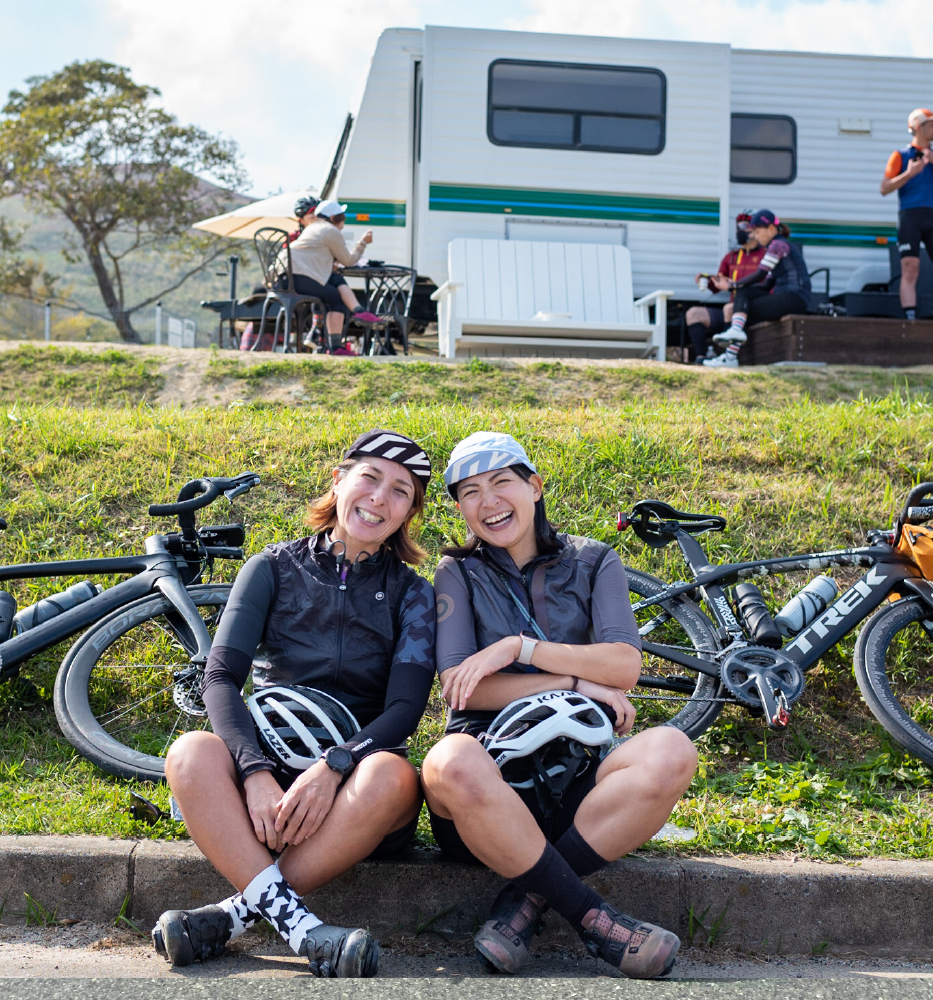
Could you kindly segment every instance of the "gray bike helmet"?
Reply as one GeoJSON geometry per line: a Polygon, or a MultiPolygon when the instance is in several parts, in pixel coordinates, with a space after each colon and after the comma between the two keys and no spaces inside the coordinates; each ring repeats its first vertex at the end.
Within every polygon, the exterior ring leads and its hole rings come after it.
{"type": "Polygon", "coordinates": [[[342,745],[360,730],[360,726],[351,712],[338,700],[319,690],[302,686],[290,687],[274,686],[260,689],[247,699],[247,705],[256,726],[260,746],[266,756],[291,773],[300,774],[317,761],[329,747],[342,745]]]}
{"type": "Polygon", "coordinates": [[[613,737],[612,725],[606,715],[596,703],[584,695],[562,690],[547,692],[519,699],[509,704],[496,716],[482,740],[484,746],[493,757],[506,782],[518,789],[535,788],[543,811],[548,814],[576,775],[592,762],[598,761],[609,751],[613,737]]]}

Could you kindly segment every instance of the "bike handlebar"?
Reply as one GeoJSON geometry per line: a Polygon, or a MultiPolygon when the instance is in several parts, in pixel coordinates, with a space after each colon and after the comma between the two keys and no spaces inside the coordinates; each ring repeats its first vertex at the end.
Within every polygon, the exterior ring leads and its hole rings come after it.
{"type": "Polygon", "coordinates": [[[233,478],[209,477],[189,481],[180,489],[177,502],[166,504],[153,504],[148,507],[149,516],[162,516],[191,513],[209,505],[223,493],[230,501],[260,484],[260,476],[251,472],[244,472],[233,478]]]}
{"type": "Polygon", "coordinates": [[[908,522],[918,522],[933,519],[933,505],[928,505],[924,506],[911,506],[907,508],[906,514],[908,522]]]}

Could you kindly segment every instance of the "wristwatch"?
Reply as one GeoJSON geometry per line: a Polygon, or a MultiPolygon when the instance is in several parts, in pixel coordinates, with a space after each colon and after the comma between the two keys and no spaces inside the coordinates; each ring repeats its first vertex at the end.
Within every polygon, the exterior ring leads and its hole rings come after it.
{"type": "Polygon", "coordinates": [[[532,636],[528,636],[523,631],[519,636],[521,640],[521,650],[516,662],[526,665],[531,665],[532,657],[536,646],[540,640],[532,636]]]}
{"type": "Polygon", "coordinates": [[[328,749],[323,755],[323,759],[329,768],[345,778],[354,768],[356,764],[351,753],[347,748],[340,746],[336,746],[328,749]]]}

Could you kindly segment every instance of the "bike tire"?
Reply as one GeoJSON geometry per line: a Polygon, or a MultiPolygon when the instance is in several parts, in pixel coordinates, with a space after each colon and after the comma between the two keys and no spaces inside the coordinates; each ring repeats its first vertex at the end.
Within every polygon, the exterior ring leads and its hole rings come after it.
{"type": "MultiPolygon", "coordinates": [[[[71,648],[57,675],[54,690],[54,709],[61,731],[80,754],[105,771],[118,777],[157,781],[164,778],[164,757],[173,740],[184,731],[209,728],[206,714],[199,714],[201,670],[185,679],[197,685],[182,708],[175,701],[177,674],[191,668],[190,658],[197,648],[192,634],[170,601],[161,595],[149,595],[114,611],[83,634],[71,648]]],[[[227,584],[190,586],[187,590],[213,635],[231,588],[227,584]]]]}
{"type": "Polygon", "coordinates": [[[910,596],[887,605],[874,614],[863,627],[856,642],[854,661],[855,676],[865,702],[886,731],[909,752],[933,768],[933,609],[918,597],[910,596]]]}
{"type": "MultiPolygon", "coordinates": [[[[695,602],[683,595],[636,612],[636,621],[643,638],[655,643],[674,646],[698,656],[711,655],[720,648],[714,624],[695,602]]],[[[652,694],[671,695],[672,692],[656,691],[646,686],[638,686],[629,696],[635,701],[641,721],[650,725],[666,725],[683,730],[692,740],[701,735],[717,718],[723,707],[724,702],[716,700],[724,697],[724,689],[720,679],[697,673],[693,692],[684,695],[684,701],[639,700],[639,695],[652,694]]],[[[667,586],[662,580],[641,571],[626,567],[630,592],[635,604],[637,599],[654,595],[667,586]]],[[[657,656],[644,654],[642,677],[692,676],[685,667],[657,656]]]]}

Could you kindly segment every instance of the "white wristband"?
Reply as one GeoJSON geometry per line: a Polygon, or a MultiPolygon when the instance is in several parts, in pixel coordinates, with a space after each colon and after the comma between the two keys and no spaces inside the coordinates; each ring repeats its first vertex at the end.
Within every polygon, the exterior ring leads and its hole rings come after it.
{"type": "Polygon", "coordinates": [[[520,635],[521,643],[521,650],[516,662],[526,665],[530,665],[535,648],[539,641],[538,639],[528,637],[523,634],[520,635]]]}

